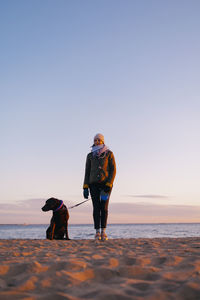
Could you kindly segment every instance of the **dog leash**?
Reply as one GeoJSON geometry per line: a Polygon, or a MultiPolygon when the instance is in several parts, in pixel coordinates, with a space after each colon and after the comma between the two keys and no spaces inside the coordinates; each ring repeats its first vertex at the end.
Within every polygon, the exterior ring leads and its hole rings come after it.
{"type": "Polygon", "coordinates": [[[90,198],[88,199],[83,201],[75,205],[68,208],[69,209],[71,209],[80,205],[92,199],[90,198]]]}

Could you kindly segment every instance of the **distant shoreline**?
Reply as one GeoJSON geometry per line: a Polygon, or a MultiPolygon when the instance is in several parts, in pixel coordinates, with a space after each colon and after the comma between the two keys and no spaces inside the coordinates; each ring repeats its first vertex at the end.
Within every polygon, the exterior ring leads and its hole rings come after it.
{"type": "MultiPolygon", "coordinates": [[[[200,222],[161,222],[163,223],[160,222],[156,223],[109,223],[108,226],[112,225],[153,225],[172,224],[172,225],[177,224],[200,224],[200,222]]],[[[48,227],[49,223],[21,223],[17,224],[13,223],[14,224],[10,223],[6,224],[2,223],[4,224],[0,224],[0,226],[7,225],[7,226],[10,225],[22,226],[37,225],[41,226],[46,225],[47,225],[48,227]]],[[[92,226],[93,228],[93,224],[92,223],[86,224],[88,223],[70,223],[69,226],[85,226],[83,225],[88,226],[92,226]]]]}

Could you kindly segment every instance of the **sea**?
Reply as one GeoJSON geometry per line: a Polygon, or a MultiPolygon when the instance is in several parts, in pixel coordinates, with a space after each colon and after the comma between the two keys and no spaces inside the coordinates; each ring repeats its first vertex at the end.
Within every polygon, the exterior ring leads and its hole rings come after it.
{"type": "MultiPolygon", "coordinates": [[[[160,224],[109,224],[106,230],[109,239],[128,238],[153,238],[168,237],[172,238],[191,237],[200,237],[200,223],[162,223],[160,224]]],[[[11,224],[7,225],[3,224],[0,227],[0,239],[46,239],[46,230],[49,226],[44,224],[40,225],[18,224],[11,224]]],[[[82,239],[93,239],[94,237],[95,231],[92,225],[81,224],[75,225],[70,224],[68,228],[70,240],[71,239],[77,240],[82,239]]]]}

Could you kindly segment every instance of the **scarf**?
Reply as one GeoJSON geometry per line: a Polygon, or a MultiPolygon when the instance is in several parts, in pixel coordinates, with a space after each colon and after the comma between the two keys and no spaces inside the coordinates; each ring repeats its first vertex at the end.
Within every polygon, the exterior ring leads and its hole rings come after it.
{"type": "Polygon", "coordinates": [[[109,150],[109,148],[104,144],[100,144],[102,145],[96,145],[98,146],[93,145],[92,148],[91,152],[93,153],[93,157],[94,156],[100,157],[101,155],[102,154],[109,150]]]}

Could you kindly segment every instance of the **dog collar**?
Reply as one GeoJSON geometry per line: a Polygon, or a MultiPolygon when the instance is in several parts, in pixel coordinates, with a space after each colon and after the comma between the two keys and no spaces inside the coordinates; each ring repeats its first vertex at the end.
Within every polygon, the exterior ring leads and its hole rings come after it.
{"type": "Polygon", "coordinates": [[[63,204],[63,202],[64,201],[60,200],[61,202],[60,206],[56,209],[52,212],[55,212],[62,208],[63,204]]]}

